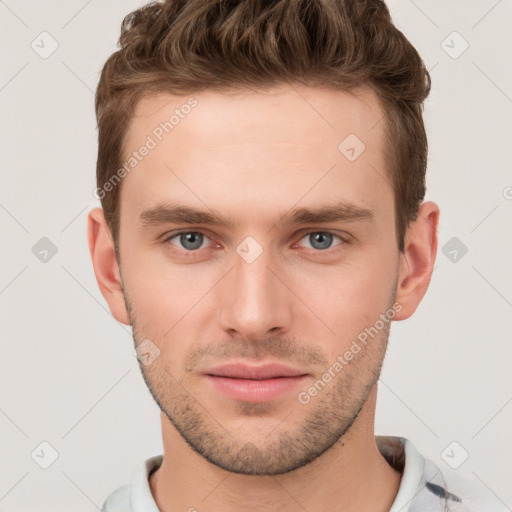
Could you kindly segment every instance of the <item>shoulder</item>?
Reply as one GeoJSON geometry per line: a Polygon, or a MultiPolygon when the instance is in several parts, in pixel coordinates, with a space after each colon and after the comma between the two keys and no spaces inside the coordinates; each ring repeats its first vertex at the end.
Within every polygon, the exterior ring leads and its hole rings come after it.
{"type": "Polygon", "coordinates": [[[105,500],[101,508],[101,512],[119,512],[123,511],[125,512],[131,510],[130,499],[130,484],[124,484],[111,493],[105,500]]]}
{"type": "Polygon", "coordinates": [[[150,487],[149,478],[150,474],[160,466],[163,460],[163,455],[156,455],[145,460],[140,464],[135,473],[131,482],[120,486],[107,497],[102,505],[101,512],[158,512],[158,508],[154,500],[150,487]]]}
{"type": "Polygon", "coordinates": [[[508,507],[487,487],[481,481],[468,475],[462,475],[454,470],[447,468],[440,469],[431,459],[424,459],[424,465],[421,485],[419,486],[421,490],[410,508],[410,512],[425,512],[433,510],[440,510],[444,512],[502,512],[509,511],[508,507]],[[436,508],[432,508],[435,504],[436,508]]]}
{"type": "Polygon", "coordinates": [[[502,512],[509,511],[508,507],[501,501],[493,491],[476,478],[465,475],[461,475],[451,470],[444,470],[442,474],[443,486],[438,489],[432,488],[431,492],[438,492],[441,498],[453,498],[447,500],[447,504],[449,504],[448,511],[459,512],[502,512]]]}
{"type": "Polygon", "coordinates": [[[376,436],[377,445],[381,453],[391,466],[402,474],[402,478],[398,492],[390,512],[510,512],[510,510],[491,489],[478,479],[446,467],[440,468],[431,460],[423,456],[410,440],[402,437],[386,436],[376,436]]]}

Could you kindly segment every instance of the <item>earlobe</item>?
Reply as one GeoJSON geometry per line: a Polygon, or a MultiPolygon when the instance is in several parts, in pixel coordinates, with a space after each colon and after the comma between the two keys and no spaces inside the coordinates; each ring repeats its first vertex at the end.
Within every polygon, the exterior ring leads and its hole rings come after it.
{"type": "Polygon", "coordinates": [[[88,219],[88,243],[95,275],[98,285],[103,296],[107,302],[112,315],[120,322],[129,325],[130,323],[123,294],[121,276],[115,253],[114,243],[108,226],[101,208],[95,208],[89,212],[88,219]]]}
{"type": "Polygon", "coordinates": [[[429,201],[421,204],[418,213],[417,219],[410,224],[406,237],[404,252],[400,254],[399,274],[395,301],[402,305],[402,310],[395,316],[394,320],[403,320],[410,317],[414,313],[425,294],[429,286],[437,252],[438,240],[437,230],[439,221],[439,207],[433,202],[429,201]]]}

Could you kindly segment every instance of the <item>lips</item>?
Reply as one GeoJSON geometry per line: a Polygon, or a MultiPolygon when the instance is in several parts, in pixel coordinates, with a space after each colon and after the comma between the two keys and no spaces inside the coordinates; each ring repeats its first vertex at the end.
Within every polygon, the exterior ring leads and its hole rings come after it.
{"type": "Polygon", "coordinates": [[[281,364],[269,363],[258,366],[236,363],[230,363],[205,370],[204,375],[215,390],[232,399],[241,401],[256,402],[267,402],[289,393],[309,375],[303,371],[281,364]]]}
{"type": "Polygon", "coordinates": [[[263,380],[286,377],[298,377],[307,373],[281,364],[272,363],[259,366],[252,366],[243,364],[231,363],[212,368],[203,373],[214,376],[238,379],[259,380],[263,380]]]}

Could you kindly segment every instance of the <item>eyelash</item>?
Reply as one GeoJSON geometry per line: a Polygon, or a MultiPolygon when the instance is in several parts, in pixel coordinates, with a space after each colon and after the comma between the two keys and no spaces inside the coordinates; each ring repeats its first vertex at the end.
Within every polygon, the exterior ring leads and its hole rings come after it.
{"type": "MultiPolygon", "coordinates": [[[[321,250],[310,249],[319,254],[327,253],[346,244],[350,243],[348,236],[344,237],[332,231],[326,230],[310,230],[302,233],[299,241],[311,234],[329,234],[341,241],[338,245],[321,250]]],[[[211,238],[205,233],[199,230],[198,231],[185,230],[172,233],[164,238],[162,242],[164,244],[173,246],[169,242],[180,235],[193,233],[194,234],[200,234],[209,239],[211,238]]],[[[193,257],[199,253],[201,249],[191,250],[181,249],[183,250],[173,249],[176,253],[184,254],[188,257],[193,257]]]]}

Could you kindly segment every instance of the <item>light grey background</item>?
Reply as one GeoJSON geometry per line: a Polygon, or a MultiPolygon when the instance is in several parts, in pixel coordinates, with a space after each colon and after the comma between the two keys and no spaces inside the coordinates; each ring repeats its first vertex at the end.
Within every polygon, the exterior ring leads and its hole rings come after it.
{"type": "MultiPolygon", "coordinates": [[[[101,65],[114,50],[123,16],[145,2],[132,0],[46,1],[0,0],[0,49],[1,164],[0,217],[2,236],[0,291],[1,330],[0,407],[0,511],[95,511],[113,489],[130,480],[142,460],[162,451],[158,409],[144,383],[135,358],[130,329],[114,320],[96,285],[86,241],[86,213],[99,203],[91,194],[95,186],[96,130],[93,102],[101,65]],[[44,262],[41,246],[34,246],[45,236],[59,249],[44,262]],[[48,442],[59,456],[47,470],[39,465],[51,462],[51,448],[41,442],[48,442]],[[45,59],[39,55],[50,50],[54,38],[58,49],[45,59]]],[[[453,1],[397,0],[389,3],[396,24],[419,50],[431,72],[433,88],[424,110],[430,144],[427,200],[435,200],[440,207],[439,251],[430,289],[415,315],[410,320],[394,323],[379,392],[376,433],[406,436],[443,469],[469,455],[457,471],[482,481],[511,509],[512,505],[512,457],[511,320],[512,297],[511,274],[512,249],[510,223],[512,204],[511,148],[512,100],[512,39],[510,27],[511,0],[453,1]],[[465,256],[453,243],[454,236],[468,248],[465,256]],[[470,45],[467,50],[455,59],[465,43],[454,30],[470,45]]]]}

